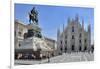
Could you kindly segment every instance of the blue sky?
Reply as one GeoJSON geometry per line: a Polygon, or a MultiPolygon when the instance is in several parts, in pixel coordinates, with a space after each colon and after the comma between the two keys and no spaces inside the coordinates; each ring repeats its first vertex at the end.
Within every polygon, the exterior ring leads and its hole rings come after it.
{"type": "Polygon", "coordinates": [[[40,26],[42,30],[42,34],[47,37],[51,38],[56,39],[57,34],[57,30],[59,27],[62,32],[63,23],[66,27],[67,25],[67,19],[68,17],[73,18],[75,18],[75,15],[78,14],[80,19],[80,23],[82,20],[82,18],[84,18],[84,22],[85,28],[86,30],[88,23],[89,25],[89,21],[91,23],[92,33],[92,40],[94,35],[93,32],[94,34],[94,9],[92,8],[86,8],[82,7],[84,8],[80,7],[82,8],[78,7],[74,7],[62,6],[57,6],[43,5],[39,5],[23,4],[15,4],[15,19],[17,19],[25,23],[25,24],[29,24],[28,12],[30,12],[30,10],[34,7],[32,6],[36,7],[36,11],[37,10],[39,14],[38,16],[39,22],[39,26],[40,26]]]}

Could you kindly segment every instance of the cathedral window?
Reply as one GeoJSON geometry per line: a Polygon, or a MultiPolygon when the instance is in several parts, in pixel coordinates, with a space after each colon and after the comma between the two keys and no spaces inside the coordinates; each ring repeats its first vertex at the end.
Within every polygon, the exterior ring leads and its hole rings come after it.
{"type": "Polygon", "coordinates": [[[67,50],[67,47],[65,47],[65,54],[67,50]]]}
{"type": "Polygon", "coordinates": [[[88,50],[87,49],[87,46],[85,46],[84,51],[88,50]]]}
{"type": "Polygon", "coordinates": [[[67,44],[67,40],[66,39],[65,44],[67,44]]]}
{"type": "Polygon", "coordinates": [[[85,38],[85,44],[87,40],[85,38]]]}
{"type": "Polygon", "coordinates": [[[20,42],[19,44],[19,48],[21,46],[20,42]]]}
{"type": "Polygon", "coordinates": [[[67,35],[65,37],[67,40],[67,35]]]}
{"type": "Polygon", "coordinates": [[[79,36],[81,39],[81,32],[79,36]]]}
{"type": "Polygon", "coordinates": [[[74,32],[74,27],[72,25],[72,32],[74,32]]]}
{"type": "Polygon", "coordinates": [[[75,48],[73,44],[72,46],[72,51],[74,51],[74,47],[75,48]]]}
{"type": "Polygon", "coordinates": [[[79,51],[81,51],[81,44],[79,47],[79,51]]]}
{"type": "Polygon", "coordinates": [[[72,35],[72,39],[74,39],[74,35],[72,35]]]}
{"type": "Polygon", "coordinates": [[[81,43],[81,40],[79,40],[79,43],[81,43]]]}
{"type": "Polygon", "coordinates": [[[61,43],[62,45],[62,40],[61,43]]]}
{"type": "Polygon", "coordinates": [[[62,47],[60,49],[62,52],[62,47]]]}

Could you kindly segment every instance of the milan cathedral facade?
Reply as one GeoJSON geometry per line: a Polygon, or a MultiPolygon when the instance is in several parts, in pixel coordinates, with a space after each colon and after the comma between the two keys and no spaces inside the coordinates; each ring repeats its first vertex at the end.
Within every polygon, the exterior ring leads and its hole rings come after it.
{"type": "Polygon", "coordinates": [[[65,52],[71,53],[72,52],[89,52],[91,47],[91,27],[89,22],[88,25],[87,30],[85,30],[84,26],[84,22],[83,18],[81,22],[80,22],[78,14],[77,16],[76,14],[75,19],[70,19],[69,17],[67,21],[67,25],[65,28],[63,24],[63,32],[59,32],[61,31],[58,29],[57,34],[57,42],[58,52],[59,54],[65,52]]]}

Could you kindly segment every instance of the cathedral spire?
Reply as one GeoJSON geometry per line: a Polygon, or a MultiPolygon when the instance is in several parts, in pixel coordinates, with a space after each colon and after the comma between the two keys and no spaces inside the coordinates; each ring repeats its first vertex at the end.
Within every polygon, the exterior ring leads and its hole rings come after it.
{"type": "Polygon", "coordinates": [[[64,27],[64,23],[63,25],[63,35],[62,33],[63,37],[62,39],[63,41],[63,50],[64,52],[65,44],[65,34],[64,27]]]}
{"type": "Polygon", "coordinates": [[[92,31],[91,30],[91,27],[90,22],[89,20],[88,27],[88,32],[92,31]]]}
{"type": "MultiPolygon", "coordinates": [[[[60,29],[58,27],[57,32],[57,38],[59,38],[60,36],[60,29]]],[[[57,40],[58,40],[59,39],[57,39],[57,40]]]]}
{"type": "Polygon", "coordinates": [[[84,30],[84,19],[82,19],[82,27],[84,30]]]}
{"type": "Polygon", "coordinates": [[[89,22],[88,25],[89,23],[88,28],[88,42],[89,40],[88,45],[88,53],[90,51],[91,45],[91,25],[89,20],[89,22]]]}
{"type": "Polygon", "coordinates": [[[76,14],[75,19],[76,23],[77,22],[79,21],[79,16],[80,15],[76,14]]]}
{"type": "Polygon", "coordinates": [[[63,25],[63,33],[64,31],[64,23],[63,25]]]}
{"type": "Polygon", "coordinates": [[[60,29],[58,27],[57,32],[57,49],[59,54],[61,52],[60,49],[61,48],[60,43],[60,29]]]}
{"type": "Polygon", "coordinates": [[[80,51],[84,51],[84,38],[85,40],[84,35],[85,37],[84,32],[84,19],[82,17],[82,35],[81,33],[82,37],[82,46],[80,47],[80,51]]]}
{"type": "Polygon", "coordinates": [[[68,17],[67,22],[70,23],[70,17],[68,17]]]}

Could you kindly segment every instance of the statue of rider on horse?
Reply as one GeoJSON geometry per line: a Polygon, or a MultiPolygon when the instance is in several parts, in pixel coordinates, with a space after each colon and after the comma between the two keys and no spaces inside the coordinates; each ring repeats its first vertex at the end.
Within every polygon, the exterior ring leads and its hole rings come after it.
{"type": "Polygon", "coordinates": [[[30,11],[29,16],[29,23],[31,23],[31,20],[34,24],[34,21],[37,25],[38,23],[38,13],[35,9],[35,7],[32,7],[34,8],[30,11]]]}

